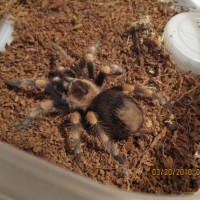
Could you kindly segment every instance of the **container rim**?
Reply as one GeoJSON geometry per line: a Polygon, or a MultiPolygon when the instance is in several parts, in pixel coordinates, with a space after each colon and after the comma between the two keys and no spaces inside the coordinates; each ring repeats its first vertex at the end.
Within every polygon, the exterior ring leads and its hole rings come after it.
{"type": "Polygon", "coordinates": [[[0,142],[0,199],[5,200],[56,200],[54,199],[63,200],[76,200],[80,199],[85,200],[131,200],[195,200],[200,200],[200,192],[198,192],[193,195],[157,195],[134,192],[128,192],[113,188],[94,181],[88,178],[76,174],[68,170],[59,167],[16,148],[6,143],[0,142]]]}

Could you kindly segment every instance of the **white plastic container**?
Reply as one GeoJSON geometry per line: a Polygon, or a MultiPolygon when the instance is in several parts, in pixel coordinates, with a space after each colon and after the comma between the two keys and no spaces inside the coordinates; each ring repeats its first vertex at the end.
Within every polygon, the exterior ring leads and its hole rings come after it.
{"type": "Polygon", "coordinates": [[[200,193],[198,192],[193,195],[156,195],[144,193],[132,192],[128,192],[104,185],[90,179],[53,165],[47,162],[20,150],[17,149],[7,144],[0,142],[0,200],[73,200],[136,200],[200,200],[200,193]]]}
{"type": "Polygon", "coordinates": [[[166,51],[169,53],[174,63],[178,68],[181,72],[191,72],[192,75],[199,75],[200,73],[200,14],[196,12],[195,13],[191,12],[186,12],[188,13],[182,13],[177,15],[170,19],[165,28],[164,33],[164,43],[166,51]]]}
{"type": "Polygon", "coordinates": [[[172,2],[172,7],[176,9],[178,12],[182,10],[183,9],[184,9],[194,12],[199,12],[200,10],[200,1],[198,0],[159,0],[162,2],[166,2],[164,3],[171,2],[172,2]]]}
{"type": "Polygon", "coordinates": [[[9,45],[13,40],[12,34],[14,30],[13,24],[14,24],[13,16],[9,14],[8,14],[4,16],[4,20],[3,18],[1,25],[0,23],[0,51],[5,51],[6,49],[6,44],[8,44],[9,45]]]}

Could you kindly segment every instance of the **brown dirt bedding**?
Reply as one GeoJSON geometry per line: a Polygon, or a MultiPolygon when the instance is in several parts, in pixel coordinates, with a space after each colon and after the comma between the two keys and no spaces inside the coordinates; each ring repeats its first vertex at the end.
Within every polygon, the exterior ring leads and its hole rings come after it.
{"type": "Polygon", "coordinates": [[[3,0],[0,6],[0,17],[9,12],[15,17],[15,38],[11,46],[7,46],[7,51],[0,54],[0,86],[1,90],[0,107],[0,125],[1,129],[0,140],[6,142],[57,165],[75,172],[83,176],[89,177],[100,182],[127,190],[154,193],[194,193],[200,186],[200,159],[194,156],[195,152],[200,152],[200,77],[193,78],[186,74],[180,74],[170,60],[170,56],[164,51],[161,36],[166,23],[176,12],[172,9],[170,4],[164,4],[155,0],[138,0],[114,1],[94,0],[78,1],[56,0],[3,0]],[[126,164],[118,163],[106,153],[102,145],[97,138],[83,131],[82,138],[83,160],[79,168],[73,160],[73,153],[70,149],[70,144],[67,134],[63,130],[63,126],[67,127],[67,132],[70,132],[69,116],[52,114],[39,118],[27,129],[20,131],[16,131],[14,126],[25,116],[36,103],[45,98],[42,92],[38,91],[9,90],[5,85],[3,80],[21,78],[46,78],[50,68],[50,62],[53,57],[58,65],[68,65],[67,61],[60,58],[51,45],[52,40],[63,47],[74,60],[78,60],[84,53],[91,42],[96,39],[101,39],[101,44],[95,62],[96,70],[104,63],[116,63],[128,67],[128,72],[122,75],[108,77],[105,88],[126,83],[147,85],[153,87],[174,105],[171,109],[160,106],[156,102],[138,97],[134,97],[143,110],[145,118],[144,126],[141,131],[141,136],[122,141],[118,143],[120,150],[126,157],[126,164]],[[174,173],[173,169],[183,169],[174,173]]]}

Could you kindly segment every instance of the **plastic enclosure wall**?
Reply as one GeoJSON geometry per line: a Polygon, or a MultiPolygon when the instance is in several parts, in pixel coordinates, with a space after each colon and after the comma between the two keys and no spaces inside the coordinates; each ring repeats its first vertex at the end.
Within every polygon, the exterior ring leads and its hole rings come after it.
{"type": "Polygon", "coordinates": [[[200,194],[199,192],[193,195],[185,196],[158,196],[149,194],[129,192],[123,191],[106,186],[84,177],[80,176],[65,169],[60,168],[27,153],[17,149],[7,144],[0,142],[0,200],[67,200],[112,200],[200,200],[200,194]]]}

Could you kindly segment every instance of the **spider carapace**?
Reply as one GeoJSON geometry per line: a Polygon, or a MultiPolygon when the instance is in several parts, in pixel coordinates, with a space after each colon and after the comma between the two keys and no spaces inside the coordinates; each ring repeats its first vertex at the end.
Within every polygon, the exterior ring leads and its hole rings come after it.
{"type": "MultiPolygon", "coordinates": [[[[31,87],[42,89],[49,95],[50,99],[39,103],[25,119],[15,127],[21,129],[26,127],[30,124],[32,120],[36,118],[43,113],[47,113],[56,110],[67,111],[70,116],[72,129],[70,136],[73,142],[74,158],[76,163],[79,164],[81,160],[81,151],[82,153],[80,137],[82,126],[86,128],[85,124],[92,126],[92,130],[99,136],[107,152],[116,160],[120,163],[124,163],[124,156],[120,154],[117,145],[116,140],[120,140],[128,138],[130,136],[134,136],[143,125],[143,114],[140,108],[130,96],[128,96],[128,93],[134,93],[141,96],[158,100],[161,105],[168,105],[167,101],[153,90],[148,87],[127,84],[120,86],[116,86],[112,88],[104,90],[102,86],[107,75],[116,75],[126,73],[126,69],[118,65],[113,64],[107,65],[103,65],[95,77],[94,68],[94,58],[99,44],[98,42],[88,48],[88,50],[85,54],[81,66],[74,64],[69,67],[60,67],[52,69],[49,73],[49,80],[43,80],[39,79],[33,80],[6,80],[5,82],[8,86],[15,87],[31,87]],[[88,74],[88,78],[82,78],[82,74],[83,62],[85,67],[87,65],[88,74]]],[[[62,48],[53,42],[53,47],[61,53],[68,57],[62,48]]]]}

